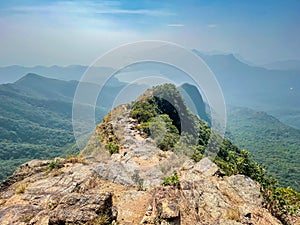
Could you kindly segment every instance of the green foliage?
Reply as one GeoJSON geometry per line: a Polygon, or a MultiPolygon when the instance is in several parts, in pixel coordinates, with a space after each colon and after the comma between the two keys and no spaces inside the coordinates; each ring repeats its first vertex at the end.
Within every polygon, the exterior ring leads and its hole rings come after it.
{"type": "Polygon", "coordinates": [[[137,126],[137,129],[142,132],[140,133],[146,137],[150,136],[151,132],[150,131],[150,122],[144,122],[140,124],[137,126]]]}
{"type": "Polygon", "coordinates": [[[197,127],[198,137],[197,141],[199,142],[196,144],[201,145],[207,145],[211,135],[211,130],[207,123],[206,123],[202,121],[196,121],[198,122],[197,127]]]}
{"type": "Polygon", "coordinates": [[[172,124],[172,120],[170,118],[167,114],[163,114],[153,119],[149,122],[149,127],[152,132],[151,134],[156,143],[159,148],[165,151],[170,150],[172,150],[179,139],[179,134],[177,128],[172,124]]]}
{"type": "Polygon", "coordinates": [[[152,96],[140,100],[133,103],[131,111],[131,116],[136,119],[137,119],[140,124],[136,128],[142,131],[142,135],[146,136],[151,136],[155,141],[159,148],[165,151],[170,150],[174,150],[175,146],[178,145],[180,134],[185,132],[191,135],[195,135],[196,128],[195,117],[189,112],[179,92],[175,86],[171,84],[166,84],[155,87],[154,86],[152,96]],[[180,127],[182,123],[185,127],[180,127]]]}
{"type": "Polygon", "coordinates": [[[205,147],[200,145],[197,145],[191,148],[193,148],[193,153],[191,157],[191,160],[192,158],[195,162],[199,162],[203,157],[203,155],[205,151],[205,147]]]}
{"type": "Polygon", "coordinates": [[[153,117],[148,121],[138,125],[137,129],[141,131],[143,135],[147,137],[150,136],[155,140],[155,142],[159,148],[165,151],[170,150],[172,150],[179,139],[179,133],[177,129],[173,124],[172,121],[167,114],[163,114],[156,117],[153,117]]]}
{"type": "Polygon", "coordinates": [[[165,151],[169,150],[173,150],[175,145],[176,144],[178,139],[179,139],[178,135],[175,133],[173,133],[167,132],[164,136],[162,141],[157,144],[159,145],[157,145],[161,150],[165,151]]]}
{"type": "MultiPolygon", "coordinates": [[[[64,100],[50,99],[51,96],[59,96],[58,93],[52,95],[46,93],[47,89],[42,90],[44,93],[43,98],[31,89],[27,89],[19,84],[11,84],[7,85],[0,85],[0,163],[0,181],[13,173],[17,166],[32,159],[43,159],[56,157],[65,155],[70,148],[68,148],[76,143],[73,135],[71,118],[72,114],[72,102],[66,102],[67,98],[60,97],[64,100]]],[[[75,152],[79,150],[74,148],[75,152]]]]}
{"type": "Polygon", "coordinates": [[[115,143],[117,142],[112,141],[110,142],[108,142],[105,147],[106,147],[106,148],[109,152],[111,155],[119,152],[120,147],[119,144],[115,143]]]}
{"type": "Polygon", "coordinates": [[[179,189],[180,185],[180,184],[178,176],[177,171],[173,171],[173,175],[170,176],[165,178],[163,182],[162,183],[163,186],[169,186],[178,187],[179,189]]]}
{"type": "Polygon", "coordinates": [[[173,123],[176,127],[180,135],[182,132],[186,132],[192,135],[196,134],[196,130],[195,117],[188,109],[180,93],[174,84],[166,84],[155,87],[153,90],[153,95],[158,108],[159,108],[161,114],[168,114],[173,123]]]}
{"type": "Polygon", "coordinates": [[[53,160],[49,163],[48,167],[51,172],[53,169],[58,169],[63,167],[63,165],[60,161],[56,159],[57,160],[53,160]]]}
{"type": "Polygon", "coordinates": [[[4,160],[0,160],[0,169],[1,167],[0,174],[0,180],[4,180],[5,179],[9,176],[12,175],[16,168],[17,167],[22,164],[28,161],[29,161],[29,159],[23,158],[22,159],[4,160]]]}
{"type": "Polygon", "coordinates": [[[131,117],[138,120],[139,123],[146,122],[150,120],[152,118],[157,115],[158,108],[157,107],[155,103],[153,98],[149,98],[144,101],[136,101],[132,106],[131,113],[131,117]]]}
{"type": "Polygon", "coordinates": [[[276,202],[276,204],[280,210],[281,211],[286,212],[290,212],[291,214],[295,214],[300,208],[300,194],[291,188],[289,187],[285,188],[279,187],[278,189],[277,187],[274,193],[274,197],[276,202]]]}
{"type": "Polygon", "coordinates": [[[279,182],[279,184],[286,187],[289,186],[300,192],[300,166],[299,162],[300,156],[300,131],[283,124],[275,118],[263,112],[256,112],[250,109],[242,108],[234,108],[229,110],[228,121],[229,138],[241,148],[247,149],[253,156],[256,161],[262,165],[265,165],[270,174],[276,178],[279,182]]]}

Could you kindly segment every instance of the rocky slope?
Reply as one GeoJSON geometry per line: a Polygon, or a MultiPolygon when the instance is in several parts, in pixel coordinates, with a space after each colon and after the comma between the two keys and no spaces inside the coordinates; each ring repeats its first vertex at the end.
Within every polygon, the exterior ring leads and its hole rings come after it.
{"type": "MultiPolygon", "coordinates": [[[[210,159],[204,158],[196,163],[186,156],[178,154],[173,151],[163,151],[157,147],[155,142],[151,137],[147,137],[137,128],[138,122],[130,116],[131,105],[121,105],[110,112],[98,126],[89,144],[80,155],[71,157],[65,159],[59,158],[52,160],[34,160],[22,165],[14,174],[0,185],[0,224],[47,224],[51,225],[58,224],[168,224],[190,225],[195,224],[222,224],[227,225],[252,224],[263,225],[267,224],[278,225],[282,223],[274,217],[263,205],[264,200],[260,192],[259,184],[248,177],[243,175],[226,176],[210,159]],[[107,144],[113,141],[118,143],[118,151],[109,154],[107,144]]],[[[294,224],[300,224],[296,220],[294,224]]]]}
{"type": "MultiPolygon", "coordinates": [[[[206,158],[195,164],[190,161],[186,161],[178,172],[180,187],[155,185],[151,183],[142,188],[136,183],[130,173],[124,175],[119,167],[130,168],[132,163],[120,158],[111,160],[110,166],[105,169],[101,162],[69,162],[65,160],[59,159],[63,167],[48,171],[50,161],[32,161],[22,166],[14,175],[18,181],[9,186],[2,186],[0,201],[1,206],[0,213],[1,224],[114,224],[234,224],[282,224],[262,206],[263,199],[256,182],[242,175],[223,176],[216,165],[206,158]]],[[[143,152],[136,151],[129,160],[145,160],[136,155],[143,152]]],[[[145,183],[160,178],[149,177],[145,179],[145,183]]],[[[152,160],[150,167],[159,165],[158,161],[152,160]]],[[[152,157],[159,159],[159,150],[152,157]]],[[[166,156],[165,160],[169,160],[171,156],[166,156]]],[[[136,166],[142,170],[147,168],[136,166]]]]}

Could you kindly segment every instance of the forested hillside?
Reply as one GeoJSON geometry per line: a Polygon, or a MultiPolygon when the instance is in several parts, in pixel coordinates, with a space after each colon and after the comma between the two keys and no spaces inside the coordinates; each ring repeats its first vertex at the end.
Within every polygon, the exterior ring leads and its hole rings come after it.
{"type": "Polygon", "coordinates": [[[0,180],[11,174],[19,164],[34,158],[50,158],[66,154],[75,141],[73,135],[71,120],[72,99],[76,86],[76,82],[65,82],[56,80],[46,79],[36,75],[30,74],[13,84],[0,85],[0,180]]]}
{"type": "MultiPolygon", "coordinates": [[[[72,123],[72,109],[73,99],[78,83],[77,81],[65,81],[47,78],[39,75],[30,73],[20,79],[14,83],[0,85],[0,181],[9,175],[22,163],[32,159],[39,159],[56,157],[74,153],[78,151],[75,145],[72,123]]],[[[95,113],[97,124],[105,114],[109,111],[115,96],[125,84],[115,79],[111,79],[103,89],[101,96],[98,100],[95,113]]],[[[99,87],[90,83],[83,83],[87,91],[95,92],[99,87]]]]}
{"type": "Polygon", "coordinates": [[[247,149],[259,163],[266,166],[268,171],[270,171],[272,175],[278,179],[281,185],[290,186],[299,191],[300,191],[300,166],[299,162],[300,156],[300,131],[282,123],[277,119],[264,112],[257,112],[253,110],[245,108],[231,108],[228,112],[228,127],[230,139],[241,148],[247,149]]]}

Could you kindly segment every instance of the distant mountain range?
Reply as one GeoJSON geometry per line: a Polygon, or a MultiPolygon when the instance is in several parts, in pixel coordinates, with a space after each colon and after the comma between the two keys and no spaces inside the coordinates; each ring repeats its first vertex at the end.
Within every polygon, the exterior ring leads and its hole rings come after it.
{"type": "MultiPolygon", "coordinates": [[[[67,81],[74,80],[79,81],[84,73],[89,67],[87,66],[75,65],[63,67],[64,66],[49,66],[51,67],[44,66],[26,67],[15,65],[14,66],[0,67],[0,83],[12,83],[16,81],[24,76],[29,73],[39,74],[45,77],[58,79],[67,81]]],[[[91,72],[96,75],[100,75],[104,72],[114,71],[110,68],[92,67],[91,72]]]]}
{"type": "Polygon", "coordinates": [[[300,129],[300,76],[300,72],[292,70],[272,70],[248,65],[239,61],[233,54],[225,55],[204,55],[199,52],[195,51],[205,61],[215,74],[223,91],[226,103],[229,106],[238,106],[251,108],[257,111],[264,111],[278,118],[285,123],[296,128],[300,129]]]}
{"type": "MultiPolygon", "coordinates": [[[[283,122],[300,130],[300,70],[294,70],[299,61],[291,61],[281,62],[278,64],[291,66],[267,67],[271,69],[250,65],[237,59],[235,55],[231,54],[213,54],[215,55],[204,54],[196,50],[193,50],[195,54],[199,55],[209,66],[215,74],[222,89],[225,99],[227,105],[246,107],[260,111],[264,111],[278,118],[283,122]]],[[[13,82],[28,73],[35,73],[46,77],[64,80],[79,80],[88,67],[73,65],[75,66],[61,67],[57,66],[47,67],[42,66],[30,67],[13,66],[5,67],[0,67],[0,83],[13,82]]],[[[125,69],[123,75],[120,75],[121,81],[128,82],[139,80],[141,74],[152,75],[166,75],[168,79],[175,81],[178,84],[188,82],[186,74],[179,70],[163,65],[154,65],[149,63],[139,65],[131,66],[125,69]]],[[[99,76],[112,72],[113,68],[104,68],[92,67],[89,72],[95,76],[99,76]]],[[[117,86],[118,81],[115,79],[117,86]]]]}

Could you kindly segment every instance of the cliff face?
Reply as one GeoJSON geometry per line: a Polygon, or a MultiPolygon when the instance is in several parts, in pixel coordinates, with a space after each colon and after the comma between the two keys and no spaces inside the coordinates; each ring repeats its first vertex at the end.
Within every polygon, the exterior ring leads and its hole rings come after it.
{"type": "Polygon", "coordinates": [[[183,225],[200,224],[226,224],[230,225],[247,224],[263,225],[268,224],[277,225],[282,224],[264,208],[259,186],[256,182],[243,175],[226,176],[210,159],[204,158],[195,164],[190,158],[172,151],[162,151],[151,137],[146,137],[138,128],[138,122],[130,116],[131,105],[121,105],[113,110],[97,127],[94,135],[87,146],[80,155],[64,159],[46,160],[33,160],[23,165],[7,180],[0,185],[0,224],[87,224],[179,224],[183,225]]]}

